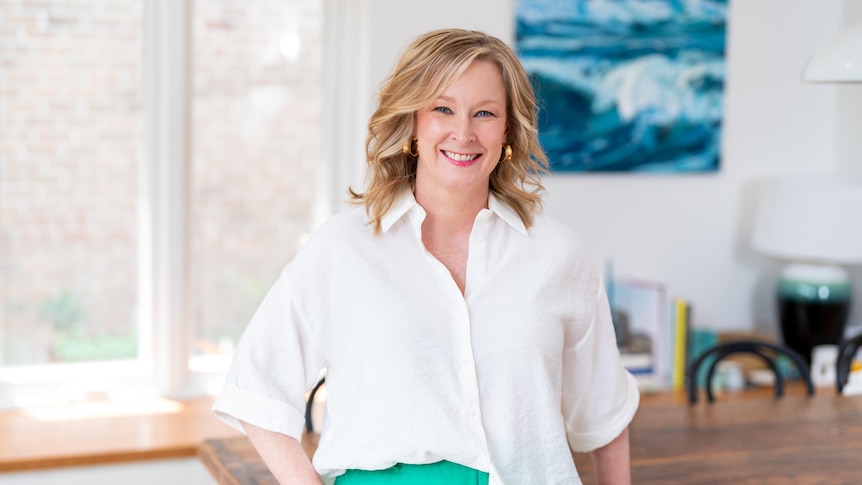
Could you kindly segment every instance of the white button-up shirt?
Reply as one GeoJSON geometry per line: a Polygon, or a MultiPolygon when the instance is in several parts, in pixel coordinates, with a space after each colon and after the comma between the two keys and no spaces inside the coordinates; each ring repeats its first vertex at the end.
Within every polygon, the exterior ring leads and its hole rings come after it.
{"type": "Polygon", "coordinates": [[[395,202],[382,221],[382,235],[374,236],[364,209],[356,208],[336,215],[318,231],[282,273],[258,309],[240,341],[222,393],[213,408],[219,417],[241,430],[239,420],[300,439],[304,423],[305,394],[326,367],[327,395],[320,442],[312,462],[322,477],[335,477],[347,469],[385,469],[397,463],[419,464],[447,460],[491,473],[490,484],[580,484],[569,450],[587,452],[609,443],[625,429],[637,409],[639,397],[635,379],[621,366],[606,295],[598,272],[572,231],[540,214],[528,230],[513,210],[491,195],[488,208],[477,215],[470,238],[465,291],[463,296],[445,266],[424,249],[420,232],[425,213],[408,191],[395,202]]]}

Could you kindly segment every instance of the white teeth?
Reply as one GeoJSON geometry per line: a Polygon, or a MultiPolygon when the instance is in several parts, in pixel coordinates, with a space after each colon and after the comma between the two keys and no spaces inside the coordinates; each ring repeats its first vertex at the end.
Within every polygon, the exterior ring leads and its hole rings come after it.
{"type": "Polygon", "coordinates": [[[471,161],[477,158],[479,154],[460,154],[448,151],[444,151],[444,153],[447,157],[457,161],[465,162],[466,161],[471,161]]]}

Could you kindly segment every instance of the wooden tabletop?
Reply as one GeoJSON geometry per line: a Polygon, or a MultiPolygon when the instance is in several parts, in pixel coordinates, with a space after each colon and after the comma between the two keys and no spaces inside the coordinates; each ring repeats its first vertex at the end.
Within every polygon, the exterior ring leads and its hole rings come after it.
{"type": "Polygon", "coordinates": [[[203,398],[189,401],[157,399],[122,402],[98,401],[58,406],[46,406],[13,410],[0,413],[0,473],[13,471],[182,457],[194,457],[204,439],[243,436],[218,420],[211,411],[213,398],[203,398]]]}
{"type": "MultiPolygon", "coordinates": [[[[720,397],[713,405],[705,402],[690,406],[682,394],[646,395],[630,429],[633,483],[641,485],[677,483],[694,484],[738,483],[755,484],[861,484],[862,477],[862,396],[839,396],[830,389],[818,389],[818,395],[808,397],[799,392],[777,399],[764,394],[744,398],[720,397]]],[[[199,451],[199,456],[221,485],[231,485],[276,483],[246,439],[241,437],[206,441],[199,451]]],[[[584,484],[596,483],[588,455],[574,455],[575,461],[584,484]]],[[[316,437],[307,436],[306,452],[313,453],[316,437]]]]}

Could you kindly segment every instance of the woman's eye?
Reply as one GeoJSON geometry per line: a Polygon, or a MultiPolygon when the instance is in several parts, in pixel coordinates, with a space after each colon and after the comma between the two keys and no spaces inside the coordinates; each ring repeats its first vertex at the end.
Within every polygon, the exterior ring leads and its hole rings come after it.
{"type": "Polygon", "coordinates": [[[442,106],[440,106],[435,108],[434,107],[433,111],[437,111],[446,114],[451,114],[452,112],[448,107],[442,106]]]}
{"type": "Polygon", "coordinates": [[[491,117],[495,116],[494,114],[489,111],[483,110],[476,113],[477,118],[478,117],[491,117]]]}

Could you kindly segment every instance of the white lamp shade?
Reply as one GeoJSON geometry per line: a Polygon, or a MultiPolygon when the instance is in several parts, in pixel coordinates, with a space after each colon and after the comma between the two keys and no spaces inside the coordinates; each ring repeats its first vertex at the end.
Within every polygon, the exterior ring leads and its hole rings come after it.
{"type": "Polygon", "coordinates": [[[768,255],[793,261],[802,261],[818,263],[838,263],[853,264],[862,263],[862,184],[837,177],[788,177],[766,181],[760,188],[752,235],[752,244],[755,249],[768,255]]]}
{"type": "Polygon", "coordinates": [[[808,82],[862,82],[862,23],[853,26],[844,31],[838,38],[819,49],[808,62],[802,72],[802,80],[808,82]]]}

